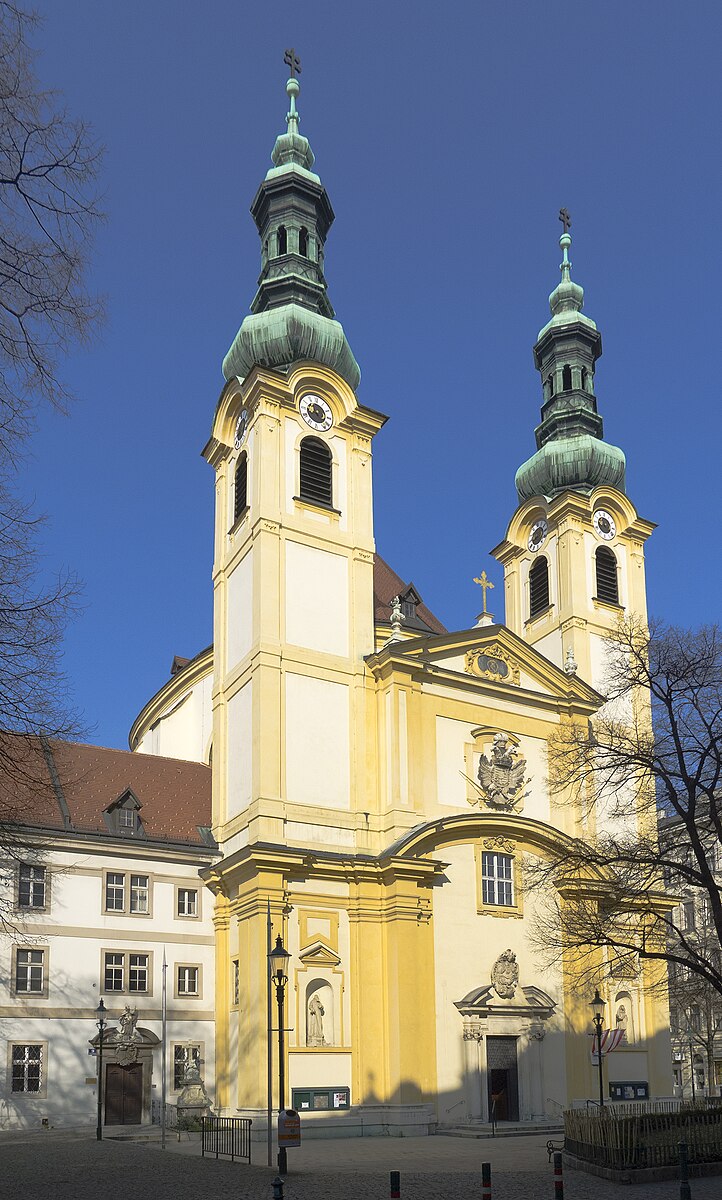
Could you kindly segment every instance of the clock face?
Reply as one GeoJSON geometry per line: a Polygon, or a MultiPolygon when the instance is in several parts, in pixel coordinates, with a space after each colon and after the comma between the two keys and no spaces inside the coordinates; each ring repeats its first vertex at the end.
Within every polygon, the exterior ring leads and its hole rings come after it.
{"type": "Polygon", "coordinates": [[[533,525],[528,538],[528,547],[530,551],[534,552],[540,549],[546,538],[548,531],[548,523],[545,518],[541,518],[533,525]]]}
{"type": "Polygon", "coordinates": [[[316,395],[308,394],[301,398],[299,406],[301,415],[305,422],[312,428],[318,431],[325,431],[331,428],[333,421],[332,411],[328,403],[322,398],[316,395]]]}
{"type": "Polygon", "coordinates": [[[248,411],[242,408],[237,420],[234,433],[234,446],[236,450],[241,447],[247,428],[249,417],[248,411]]]}
{"type": "Polygon", "coordinates": [[[607,511],[599,509],[595,512],[593,518],[594,529],[601,538],[605,540],[609,540],[613,539],[616,533],[616,525],[612,516],[607,511]]]}

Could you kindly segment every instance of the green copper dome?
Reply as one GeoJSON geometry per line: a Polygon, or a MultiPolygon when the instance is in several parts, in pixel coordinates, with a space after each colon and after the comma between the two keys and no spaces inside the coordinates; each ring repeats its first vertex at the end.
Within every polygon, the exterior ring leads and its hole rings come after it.
{"type": "Polygon", "coordinates": [[[565,490],[590,491],[603,483],[625,492],[625,457],[621,449],[603,441],[603,424],[594,393],[594,366],[602,351],[601,336],[594,322],[581,312],[584,296],[582,287],[571,280],[571,263],[567,257],[572,240],[566,228],[559,242],[563,252],[560,283],[549,296],[552,317],[540,332],[534,348],[535,365],[542,375],[543,394],[542,419],[535,432],[537,452],[517,470],[515,482],[520,503],[540,494],[548,497],[565,490]]]}
{"type": "Polygon", "coordinates": [[[298,132],[299,118],[295,102],[300,90],[297,78],[290,78],[285,88],[290,99],[286,131],[275,140],[271,166],[250,207],[261,239],[262,263],[256,296],[224,360],[224,378],[245,377],[255,365],[280,370],[306,358],[325,365],[336,371],[355,391],[361,375],[341,324],[334,317],[323,270],[325,239],[335,216],[320,177],[311,170],[315,159],[308,140],[298,132]]]}

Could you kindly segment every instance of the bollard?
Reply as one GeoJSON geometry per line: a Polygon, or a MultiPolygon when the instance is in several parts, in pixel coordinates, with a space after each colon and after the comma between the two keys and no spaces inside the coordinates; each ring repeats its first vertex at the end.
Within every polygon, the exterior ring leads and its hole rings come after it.
{"type": "Polygon", "coordinates": [[[396,1171],[390,1171],[390,1196],[391,1200],[399,1200],[400,1196],[400,1172],[396,1171]]]}
{"type": "Polygon", "coordinates": [[[277,1176],[272,1183],[273,1193],[273,1200],[284,1200],[284,1184],[282,1179],[277,1176]]]}
{"type": "Polygon", "coordinates": [[[555,1200],[563,1200],[564,1192],[562,1166],[562,1152],[554,1152],[554,1188],[555,1200]]]}
{"type": "Polygon", "coordinates": [[[482,1162],[482,1200],[491,1200],[491,1162],[482,1162]]]}
{"type": "Polygon", "coordinates": [[[679,1159],[680,1200],[691,1200],[691,1192],[688,1177],[688,1149],[686,1141],[678,1143],[679,1159]]]}

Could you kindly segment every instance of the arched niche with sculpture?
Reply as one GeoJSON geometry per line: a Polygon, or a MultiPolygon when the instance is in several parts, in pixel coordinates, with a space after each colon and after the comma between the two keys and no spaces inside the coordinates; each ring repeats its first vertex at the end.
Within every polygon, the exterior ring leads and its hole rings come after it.
{"type": "Polygon", "coordinates": [[[332,985],[322,978],[314,978],[307,984],[305,992],[306,1046],[310,1048],[318,1048],[335,1045],[334,998],[332,985]]]}

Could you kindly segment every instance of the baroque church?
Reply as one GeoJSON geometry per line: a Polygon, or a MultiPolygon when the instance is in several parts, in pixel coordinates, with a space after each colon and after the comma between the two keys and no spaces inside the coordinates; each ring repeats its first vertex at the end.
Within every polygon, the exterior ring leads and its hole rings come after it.
{"type": "MultiPolygon", "coordinates": [[[[602,338],[571,275],[571,239],[563,212],[561,279],[549,298],[551,314],[533,346],[543,394],[536,452],[516,472],[518,505],[493,555],[504,568],[506,622],[496,623],[485,607],[474,628],[448,631],[375,551],[372,497],[373,445],[387,418],[358,400],[359,368],[328,298],[324,247],[334,215],[308,140],[299,132],[298,79],[288,80],[287,131],[276,139],[270,167],[250,206],[262,245],[259,289],[223,363],[224,386],[204,454],[215,473],[214,646],[182,666],[139,715],[130,734],[132,750],[212,762],[213,830],[221,856],[203,875],[215,898],[216,976],[216,1100],[222,1112],[260,1117],[267,1105],[267,911],[290,956],[287,995],[287,1101],[319,1123],[335,1116],[347,1131],[419,1132],[491,1118],[530,1121],[558,1114],[560,1106],[597,1093],[590,1053],[590,998],[576,988],[572,962],[549,968],[535,957],[532,936],[539,897],[524,891],[523,863],[572,837],[594,835],[575,807],[557,802],[547,787],[547,745],[562,722],[588,722],[603,703],[604,640],[622,613],[646,615],[644,545],[654,526],[639,516],[625,491],[625,455],[604,440],[594,385],[602,338]]],[[[611,1095],[660,1096],[671,1092],[667,1001],[645,987],[644,966],[626,978],[601,972],[607,1027],[623,1013],[625,1044],[604,1061],[611,1095]]]]}

